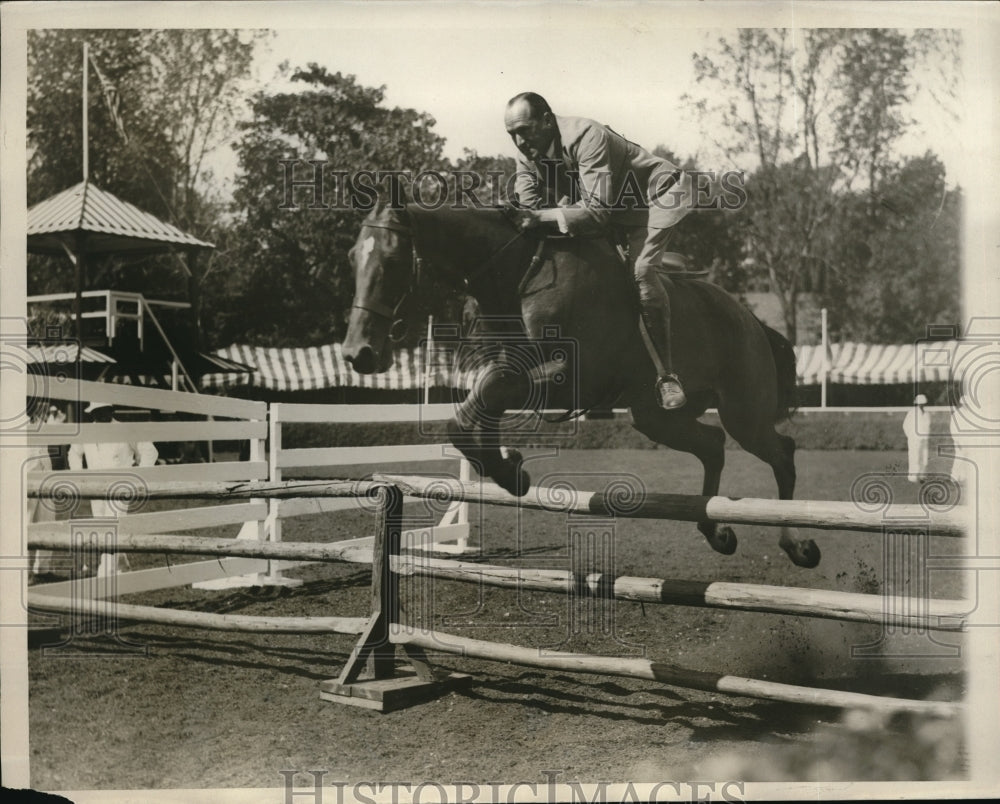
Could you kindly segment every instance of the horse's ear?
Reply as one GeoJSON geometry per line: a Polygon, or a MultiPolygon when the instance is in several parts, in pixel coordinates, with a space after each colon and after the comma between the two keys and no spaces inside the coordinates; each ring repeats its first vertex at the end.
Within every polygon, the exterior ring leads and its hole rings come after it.
{"type": "Polygon", "coordinates": [[[404,209],[401,199],[397,198],[393,198],[392,194],[380,186],[377,191],[375,203],[371,209],[369,214],[374,219],[382,219],[393,216],[404,209]]]}

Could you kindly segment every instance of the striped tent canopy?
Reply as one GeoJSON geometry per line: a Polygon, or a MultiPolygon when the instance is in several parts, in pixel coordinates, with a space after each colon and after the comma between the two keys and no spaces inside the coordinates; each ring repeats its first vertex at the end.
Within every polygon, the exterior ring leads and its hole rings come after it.
{"type": "MultiPolygon", "coordinates": [[[[293,391],[345,387],[392,390],[411,390],[425,387],[425,373],[428,387],[470,388],[475,374],[454,369],[454,353],[450,346],[432,347],[429,370],[424,347],[396,351],[393,366],[383,374],[365,375],[357,374],[343,358],[340,343],[317,347],[283,349],[234,345],[215,353],[221,357],[246,365],[253,370],[249,377],[215,374],[204,376],[202,386],[218,388],[241,384],[277,391],[293,391]]],[[[900,345],[877,345],[853,343],[833,344],[830,349],[828,382],[841,384],[880,385],[949,380],[957,341],[935,341],[900,345]]],[[[796,346],[797,377],[800,385],[820,385],[824,362],[822,346],[796,346]]]]}
{"type": "Polygon", "coordinates": [[[388,371],[380,374],[364,375],[357,373],[343,357],[340,343],[308,348],[275,348],[234,345],[216,352],[221,357],[246,365],[252,369],[249,379],[217,374],[206,375],[202,380],[203,387],[223,388],[239,383],[275,391],[296,391],[343,387],[389,390],[409,390],[427,387],[469,388],[473,378],[469,373],[452,370],[453,350],[442,346],[432,347],[429,369],[424,345],[410,350],[396,350],[393,365],[388,371]]]}
{"type": "MultiPolygon", "coordinates": [[[[950,379],[950,370],[959,341],[921,341],[916,343],[896,345],[886,345],[855,343],[831,344],[828,359],[828,382],[840,384],[869,385],[907,384],[917,382],[946,381],[950,379]]],[[[821,384],[824,365],[823,346],[796,346],[798,382],[802,385],[821,384]]]]}

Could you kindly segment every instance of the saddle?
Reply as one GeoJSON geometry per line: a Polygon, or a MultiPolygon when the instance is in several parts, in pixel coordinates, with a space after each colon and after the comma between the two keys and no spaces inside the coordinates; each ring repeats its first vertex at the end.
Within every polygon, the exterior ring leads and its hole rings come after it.
{"type": "Polygon", "coordinates": [[[703,279],[708,277],[708,270],[696,270],[692,268],[689,258],[685,255],[677,252],[664,252],[661,259],[661,263],[657,270],[657,274],[666,275],[672,278],[678,277],[703,279]]]}

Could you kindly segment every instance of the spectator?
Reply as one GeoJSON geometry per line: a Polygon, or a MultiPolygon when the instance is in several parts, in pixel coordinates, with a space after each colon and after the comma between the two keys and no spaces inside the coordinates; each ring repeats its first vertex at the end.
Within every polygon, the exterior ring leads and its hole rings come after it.
{"type": "Polygon", "coordinates": [[[927,398],[924,394],[918,394],[914,400],[914,408],[907,413],[903,423],[903,429],[907,439],[908,447],[908,479],[910,483],[922,482],[927,471],[929,457],[930,413],[926,410],[927,398]]]}
{"type": "MultiPolygon", "coordinates": [[[[88,470],[114,469],[155,466],[158,455],[156,447],[150,442],[102,442],[71,445],[68,456],[70,470],[80,470],[84,468],[84,458],[88,470]]],[[[94,423],[116,423],[113,404],[93,401],[85,410],[94,423]]],[[[118,559],[113,571],[111,554],[102,554],[98,572],[99,576],[120,572],[122,568],[130,568],[126,553],[117,553],[118,559]]],[[[93,517],[117,517],[117,510],[108,500],[93,499],[90,504],[93,517]]]]}
{"type": "MultiPolygon", "coordinates": [[[[53,470],[62,470],[67,468],[66,463],[66,457],[68,450],[68,445],[49,445],[48,450],[53,470]]],[[[66,422],[67,418],[66,413],[55,404],[50,404],[48,412],[47,424],[61,424],[66,422]]]]}
{"type": "Polygon", "coordinates": [[[962,410],[964,399],[960,397],[951,411],[949,421],[949,431],[953,445],[953,461],[951,471],[951,478],[957,485],[964,486],[968,483],[970,475],[970,467],[968,462],[963,456],[961,435],[963,430],[961,419],[963,415],[962,410]]]}
{"type": "MultiPolygon", "coordinates": [[[[54,580],[54,570],[53,563],[54,551],[43,549],[29,550],[29,571],[33,581],[43,581],[54,580]]],[[[51,522],[56,520],[55,511],[44,500],[37,498],[26,498],[26,524],[42,522],[51,522]]],[[[53,469],[48,445],[29,447],[29,457],[25,467],[26,472],[49,472],[53,469]]],[[[32,423],[38,424],[45,413],[44,408],[38,407],[31,416],[32,423]]],[[[49,414],[48,422],[53,422],[53,416],[49,414]]]]}

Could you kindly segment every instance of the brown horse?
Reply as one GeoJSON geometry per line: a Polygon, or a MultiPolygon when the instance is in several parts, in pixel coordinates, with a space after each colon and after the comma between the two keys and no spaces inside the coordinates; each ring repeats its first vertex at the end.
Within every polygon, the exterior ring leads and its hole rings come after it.
{"type": "MultiPolygon", "coordinates": [[[[689,403],[670,412],[659,407],[654,396],[655,370],[640,337],[637,304],[628,272],[610,240],[551,237],[542,241],[534,232],[522,233],[502,209],[426,210],[412,205],[400,209],[379,205],[367,216],[351,253],[357,286],[343,353],[358,373],[387,371],[392,361],[390,331],[399,324],[426,277],[464,290],[478,301],[485,321],[494,322],[500,349],[490,346],[490,364],[448,425],[451,441],[480,471],[512,494],[525,495],[531,482],[517,450],[500,450],[501,420],[506,410],[585,410],[614,401],[631,409],[634,427],[657,443],[695,455],[704,466],[703,495],[716,496],[724,463],[724,430],[697,420],[709,406],[716,405],[724,428],[743,448],[773,467],[780,499],[792,499],[795,485],[794,440],[775,431],[774,425],[789,416],[794,403],[795,359],[791,344],[718,287],[697,279],[675,278],[671,283],[674,368],[684,381],[689,403]]],[[[784,526],[779,543],[796,565],[815,567],[821,556],[815,543],[784,526]]],[[[731,527],[704,520],[697,525],[715,551],[733,554],[737,541],[731,527]]]]}

